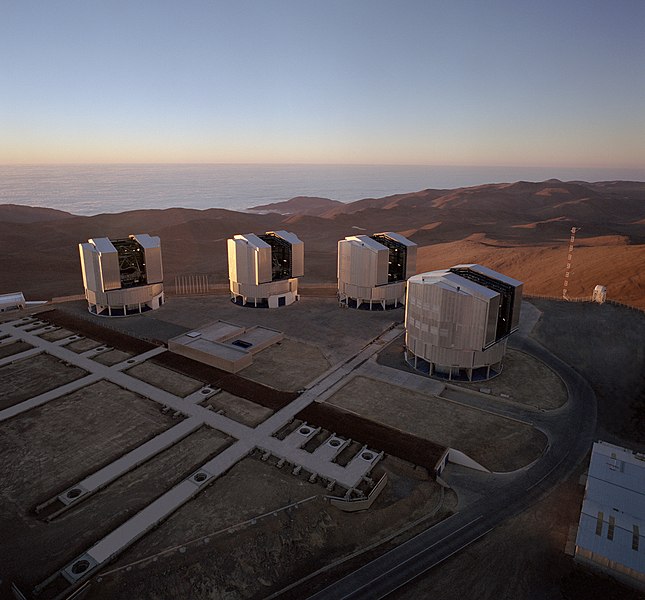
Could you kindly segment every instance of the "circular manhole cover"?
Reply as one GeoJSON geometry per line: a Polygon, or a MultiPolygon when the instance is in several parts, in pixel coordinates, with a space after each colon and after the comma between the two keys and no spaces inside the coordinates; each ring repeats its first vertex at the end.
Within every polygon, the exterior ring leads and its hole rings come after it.
{"type": "Polygon", "coordinates": [[[77,574],[81,574],[86,571],[89,567],[90,565],[89,561],[85,560],[80,560],[73,564],[73,565],[71,569],[72,573],[77,574]]]}

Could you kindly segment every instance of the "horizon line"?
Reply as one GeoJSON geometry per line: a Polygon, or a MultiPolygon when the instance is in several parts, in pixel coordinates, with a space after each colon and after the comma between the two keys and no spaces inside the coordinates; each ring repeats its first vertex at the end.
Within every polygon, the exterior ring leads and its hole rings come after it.
{"type": "Polygon", "coordinates": [[[183,161],[176,162],[166,161],[157,162],[143,161],[115,162],[110,161],[98,162],[92,161],[84,162],[71,161],[67,162],[0,162],[0,167],[20,167],[37,166],[42,167],[49,166],[53,167],[78,166],[212,166],[313,166],[342,167],[417,167],[440,168],[503,169],[572,169],[595,170],[600,169],[626,171],[632,170],[641,171],[645,174],[645,166],[641,165],[627,166],[587,165],[559,165],[497,164],[442,164],[432,163],[354,162],[235,162],[183,161]]]}

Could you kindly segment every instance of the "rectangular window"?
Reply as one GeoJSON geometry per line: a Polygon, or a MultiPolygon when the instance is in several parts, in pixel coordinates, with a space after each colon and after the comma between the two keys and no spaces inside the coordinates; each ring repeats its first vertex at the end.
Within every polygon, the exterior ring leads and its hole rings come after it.
{"type": "Polygon", "coordinates": [[[615,519],[613,516],[609,516],[609,520],[608,518],[609,523],[608,528],[607,537],[609,540],[613,540],[614,536],[615,523],[615,519]]]}
{"type": "Polygon", "coordinates": [[[595,535],[600,536],[602,535],[603,524],[603,520],[604,516],[602,511],[598,511],[595,535]]]}
{"type": "Polygon", "coordinates": [[[639,526],[637,525],[633,525],[632,550],[638,551],[639,549],[639,526]]]}

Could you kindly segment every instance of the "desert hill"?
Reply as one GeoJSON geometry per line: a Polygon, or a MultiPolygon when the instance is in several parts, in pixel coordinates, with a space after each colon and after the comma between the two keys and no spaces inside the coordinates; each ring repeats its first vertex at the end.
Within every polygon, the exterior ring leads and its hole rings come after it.
{"type": "Polygon", "coordinates": [[[70,218],[75,216],[67,212],[49,208],[41,207],[34,207],[12,204],[5,204],[0,206],[1,221],[7,223],[24,223],[50,221],[60,220],[70,218]]]}
{"type": "Polygon", "coordinates": [[[192,209],[142,210],[85,217],[15,205],[0,205],[0,250],[3,258],[0,270],[0,292],[23,290],[30,299],[82,293],[77,244],[91,237],[121,237],[130,233],[145,232],[161,236],[166,280],[170,285],[178,274],[209,274],[213,283],[227,282],[226,238],[238,233],[283,229],[292,230],[306,242],[306,275],[303,283],[334,282],[336,274],[336,241],[348,235],[390,230],[403,233],[419,245],[418,271],[441,268],[464,262],[480,262],[526,282],[526,293],[561,295],[571,226],[579,227],[569,287],[571,296],[588,296],[596,284],[607,285],[610,297],[645,309],[645,182],[566,182],[551,180],[537,183],[523,182],[484,185],[452,190],[428,190],[379,198],[368,198],[345,204],[326,199],[301,197],[285,202],[257,207],[259,212],[237,212],[220,209],[196,210],[192,209]]]}
{"type": "Polygon", "coordinates": [[[313,215],[320,215],[325,213],[335,206],[342,205],[344,203],[326,198],[302,196],[298,196],[286,201],[253,207],[249,210],[253,212],[275,212],[286,215],[295,213],[313,215]]]}

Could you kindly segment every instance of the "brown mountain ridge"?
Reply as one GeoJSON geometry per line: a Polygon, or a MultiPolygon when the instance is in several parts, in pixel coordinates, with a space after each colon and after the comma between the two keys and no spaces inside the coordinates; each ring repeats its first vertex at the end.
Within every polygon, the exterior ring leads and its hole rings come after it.
{"type": "Polygon", "coordinates": [[[197,210],[191,209],[142,210],[82,217],[54,210],[0,204],[0,250],[3,258],[0,273],[0,293],[21,290],[31,299],[82,293],[82,285],[77,244],[91,237],[117,237],[141,231],[161,236],[166,280],[170,284],[178,274],[210,274],[212,282],[227,283],[226,238],[238,233],[283,229],[294,231],[306,244],[306,271],[303,283],[333,282],[336,276],[336,241],[348,235],[389,230],[401,232],[419,245],[418,271],[442,268],[464,262],[480,262],[526,282],[525,292],[557,296],[561,293],[571,226],[579,227],[569,287],[571,296],[589,296],[595,284],[607,285],[609,297],[645,309],[645,182],[566,182],[551,180],[540,182],[525,182],[490,184],[451,190],[430,189],[378,198],[368,198],[345,204],[328,199],[302,197],[241,212],[218,209],[197,210]]]}

